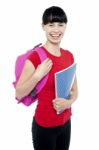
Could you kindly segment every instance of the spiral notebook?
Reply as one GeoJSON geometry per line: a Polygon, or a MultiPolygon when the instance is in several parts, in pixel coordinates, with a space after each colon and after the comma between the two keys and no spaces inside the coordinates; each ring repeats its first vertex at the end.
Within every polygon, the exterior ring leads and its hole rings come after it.
{"type": "Polygon", "coordinates": [[[57,98],[61,98],[68,99],[69,98],[70,92],[74,78],[75,77],[76,69],[77,64],[75,63],[72,64],[72,65],[67,68],[60,71],[56,73],[55,74],[55,92],[56,98],[59,97],[57,98]]]}

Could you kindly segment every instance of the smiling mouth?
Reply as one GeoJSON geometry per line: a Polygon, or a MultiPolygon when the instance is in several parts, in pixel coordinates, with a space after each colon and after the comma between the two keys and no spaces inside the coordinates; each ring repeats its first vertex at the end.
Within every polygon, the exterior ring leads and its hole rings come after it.
{"type": "Polygon", "coordinates": [[[52,37],[56,39],[60,37],[62,35],[60,34],[51,34],[51,38],[52,37]]]}

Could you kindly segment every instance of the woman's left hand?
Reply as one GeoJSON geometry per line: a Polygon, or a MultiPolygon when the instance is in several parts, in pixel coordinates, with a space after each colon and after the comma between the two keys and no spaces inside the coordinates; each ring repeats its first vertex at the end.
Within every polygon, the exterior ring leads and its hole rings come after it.
{"type": "Polygon", "coordinates": [[[61,111],[62,110],[69,109],[73,103],[77,98],[78,94],[77,82],[77,78],[75,76],[74,82],[71,89],[70,94],[70,95],[69,99],[59,98],[57,98],[52,101],[53,107],[57,112],[61,111]]]}
{"type": "Polygon", "coordinates": [[[57,112],[63,110],[67,109],[71,107],[71,104],[69,100],[67,99],[61,98],[57,98],[52,101],[53,105],[53,107],[57,112]]]}

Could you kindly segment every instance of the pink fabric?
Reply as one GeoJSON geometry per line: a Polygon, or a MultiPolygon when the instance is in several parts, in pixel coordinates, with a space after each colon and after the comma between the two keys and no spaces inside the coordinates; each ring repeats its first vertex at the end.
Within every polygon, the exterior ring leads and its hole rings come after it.
{"type": "MultiPolygon", "coordinates": [[[[15,74],[16,80],[17,81],[13,82],[14,87],[15,87],[18,80],[21,74],[22,70],[24,66],[24,64],[26,60],[31,53],[33,53],[33,51],[36,51],[40,58],[41,62],[45,59],[47,58],[47,56],[43,49],[41,47],[37,47],[34,49],[32,49],[26,52],[26,53],[19,56],[18,57],[16,61],[15,68],[15,74]]],[[[48,75],[46,75],[36,86],[34,90],[27,96],[26,96],[20,100],[17,98],[15,99],[19,101],[17,102],[20,103],[20,102],[27,106],[31,105],[31,104],[37,100],[37,97],[36,96],[44,86],[48,78],[48,75]]]]}

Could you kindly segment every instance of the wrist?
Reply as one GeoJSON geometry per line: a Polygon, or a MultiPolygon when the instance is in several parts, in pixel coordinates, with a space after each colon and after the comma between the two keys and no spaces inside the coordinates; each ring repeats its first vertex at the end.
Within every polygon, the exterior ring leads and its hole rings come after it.
{"type": "Polygon", "coordinates": [[[76,100],[75,97],[72,97],[68,99],[68,101],[71,108],[72,105],[75,101],[76,100]]]}
{"type": "Polygon", "coordinates": [[[71,107],[74,101],[72,100],[74,99],[70,99],[68,100],[70,107],[71,107]]]}
{"type": "Polygon", "coordinates": [[[68,99],[67,101],[66,99],[67,105],[67,107],[70,108],[71,107],[73,102],[72,101],[68,99]]]}

